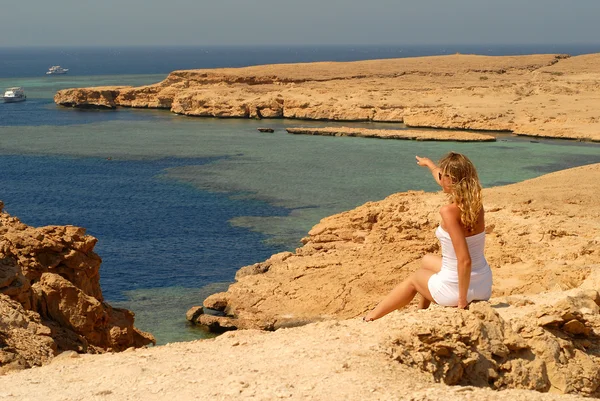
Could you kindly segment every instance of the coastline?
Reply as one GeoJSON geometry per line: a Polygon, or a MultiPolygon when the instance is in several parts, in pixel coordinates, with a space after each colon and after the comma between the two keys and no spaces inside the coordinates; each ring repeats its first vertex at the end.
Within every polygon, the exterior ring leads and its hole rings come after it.
{"type": "Polygon", "coordinates": [[[434,243],[429,229],[436,224],[434,206],[443,200],[438,193],[406,192],[330,217],[314,227],[295,254],[273,255],[268,269],[260,273],[255,265],[241,270],[231,292],[241,294],[253,307],[267,309],[269,302],[286,321],[275,332],[243,330],[227,333],[215,339],[174,344],[107,355],[63,354],[46,366],[1,376],[2,394],[6,399],[24,399],[43,390],[48,400],[72,400],[91,395],[108,399],[197,399],[200,395],[216,399],[302,399],[418,399],[439,400],[452,399],[527,400],[574,400],[597,395],[600,379],[597,374],[599,339],[600,229],[597,225],[600,209],[591,195],[600,191],[600,163],[553,173],[520,183],[487,189],[484,194],[490,221],[489,256],[496,277],[493,299],[473,305],[468,311],[437,307],[422,312],[410,307],[368,324],[353,316],[366,309],[415,263],[414,259],[434,243]],[[341,305],[349,305],[347,313],[330,313],[341,305]],[[292,307],[319,314],[312,317],[292,307]],[[261,293],[269,296],[256,302],[261,293]],[[582,184],[573,188],[574,179],[582,184]]]}
{"type": "Polygon", "coordinates": [[[269,119],[278,118],[331,121],[363,121],[403,123],[409,127],[461,130],[500,131],[535,137],[559,138],[599,142],[600,122],[594,109],[598,101],[597,87],[600,77],[600,54],[590,54],[572,57],[567,55],[487,56],[456,54],[452,55],[348,62],[326,62],[267,65],[252,67],[173,71],[163,82],[142,87],[103,87],[60,90],[54,99],[57,104],[69,107],[113,109],[123,107],[167,109],[176,114],[201,117],[269,119]]]}
{"type": "Polygon", "coordinates": [[[492,142],[497,139],[490,135],[481,134],[469,132],[456,132],[448,130],[431,130],[427,131],[409,130],[393,130],[340,127],[308,128],[299,128],[291,127],[286,129],[287,133],[298,135],[337,136],[361,137],[368,138],[391,139],[416,140],[421,141],[445,141],[468,142],[492,142]]]}
{"type": "MultiPolygon", "coordinates": [[[[552,393],[597,396],[600,380],[597,374],[600,323],[598,316],[600,273],[600,228],[596,226],[600,213],[592,195],[600,192],[600,164],[596,164],[554,173],[513,185],[486,189],[485,193],[490,222],[488,247],[496,279],[494,298],[465,312],[435,307],[422,313],[409,308],[369,325],[355,318],[369,308],[397,279],[413,270],[421,254],[436,251],[431,233],[436,223],[435,206],[444,200],[437,194],[408,191],[324,219],[307,234],[297,251],[277,254],[263,262],[241,268],[228,292],[209,297],[204,307],[223,310],[227,316],[216,324],[248,329],[224,334],[215,340],[196,341],[99,356],[64,353],[43,367],[0,377],[5,398],[23,399],[40,392],[42,385],[49,399],[76,399],[91,395],[111,399],[196,399],[200,393],[216,399],[247,398],[447,399],[449,394],[456,399],[581,399],[552,393]]],[[[210,315],[199,315],[199,324],[210,324],[210,315]]]]}

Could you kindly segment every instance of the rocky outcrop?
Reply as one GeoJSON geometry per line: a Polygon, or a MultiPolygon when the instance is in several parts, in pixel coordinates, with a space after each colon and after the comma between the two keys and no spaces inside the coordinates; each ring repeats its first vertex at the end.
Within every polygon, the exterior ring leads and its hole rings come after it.
{"type": "MultiPolygon", "coordinates": [[[[435,306],[419,312],[414,304],[373,323],[382,336],[377,349],[392,360],[430,376],[431,380],[445,384],[487,387],[498,390],[519,389],[600,397],[600,294],[600,209],[593,195],[600,191],[600,163],[550,174],[517,184],[484,190],[487,225],[486,256],[494,272],[493,298],[488,302],[472,303],[467,311],[435,306]]],[[[277,254],[266,260],[240,269],[228,291],[209,296],[203,306],[226,316],[197,314],[189,319],[214,330],[229,330],[236,328],[270,330],[306,325],[314,322],[347,319],[363,315],[400,281],[417,268],[423,254],[439,251],[433,232],[439,221],[438,209],[446,201],[442,194],[408,192],[393,195],[379,202],[371,202],[353,210],[326,218],[313,228],[296,251],[277,254]]]]}
{"type": "Polygon", "coordinates": [[[522,135],[600,141],[600,122],[596,110],[600,80],[600,53],[573,57],[558,55],[500,56],[454,55],[336,63],[332,62],[269,65],[249,67],[180,71],[172,72],[163,82],[143,87],[108,87],[59,90],[54,99],[57,104],[72,107],[98,107],[102,108],[129,107],[170,109],[174,113],[195,116],[231,118],[283,118],[338,121],[371,121],[403,123],[409,126],[447,129],[504,131],[522,135]]]}
{"type": "Polygon", "coordinates": [[[4,212],[0,212],[0,302],[0,308],[8,312],[0,314],[0,341],[5,344],[0,361],[3,370],[9,367],[28,367],[44,363],[50,357],[63,351],[70,350],[85,353],[99,353],[109,351],[121,351],[131,347],[137,347],[156,342],[151,334],[139,331],[134,326],[134,314],[128,310],[113,308],[104,301],[99,283],[100,257],[92,251],[98,240],[85,234],[85,229],[71,226],[51,226],[36,228],[28,226],[4,212]]]}
{"type": "Polygon", "coordinates": [[[51,335],[51,329],[42,323],[40,316],[35,312],[24,309],[21,304],[11,299],[6,295],[0,293],[0,375],[12,370],[24,369],[33,366],[39,366],[51,360],[57,352],[57,346],[51,335]]]}
{"type": "Polygon", "coordinates": [[[78,89],[64,89],[62,95],[66,100],[62,101],[60,104],[67,107],[86,108],[115,109],[117,106],[115,99],[125,87],[97,87],[83,92],[78,89]]]}
{"type": "MultiPolygon", "coordinates": [[[[206,308],[218,310],[225,314],[226,327],[273,329],[333,318],[342,319],[361,315],[374,306],[387,291],[417,268],[423,254],[439,252],[434,230],[439,221],[438,209],[446,201],[443,194],[408,192],[395,194],[379,202],[370,202],[353,210],[326,218],[314,227],[302,241],[305,245],[295,251],[276,254],[265,261],[241,268],[236,275],[236,282],[225,292],[208,297],[203,303],[206,308]]],[[[533,294],[551,290],[567,290],[578,287],[590,274],[592,266],[600,263],[600,209],[592,195],[600,191],[600,165],[593,165],[551,174],[517,184],[484,190],[488,230],[486,256],[494,272],[494,297],[516,294],[533,294]],[[575,179],[579,184],[575,187],[570,185],[575,179]]]]}
{"type": "Polygon", "coordinates": [[[395,130],[373,129],[342,127],[331,127],[319,128],[303,127],[301,128],[286,128],[287,132],[293,134],[329,136],[344,136],[387,139],[400,139],[426,141],[445,141],[468,142],[492,142],[496,140],[494,136],[469,132],[450,130],[395,130]]]}
{"type": "Polygon", "coordinates": [[[495,300],[496,308],[486,302],[473,303],[467,312],[450,308],[443,308],[427,314],[427,319],[414,320],[414,315],[408,316],[408,324],[396,332],[385,351],[392,359],[428,373],[436,381],[451,385],[469,385],[500,390],[518,388],[543,392],[574,393],[590,396],[600,396],[600,359],[598,352],[600,345],[600,319],[598,315],[598,293],[594,290],[565,296],[557,295],[559,300],[548,304],[529,301],[534,307],[515,306],[495,300]],[[498,312],[503,307],[525,310],[498,312]]]}

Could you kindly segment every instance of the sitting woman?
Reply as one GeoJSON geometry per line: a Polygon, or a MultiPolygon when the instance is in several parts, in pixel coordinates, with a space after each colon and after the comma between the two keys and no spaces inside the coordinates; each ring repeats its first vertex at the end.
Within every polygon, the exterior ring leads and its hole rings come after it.
{"type": "Polygon", "coordinates": [[[492,272],[484,256],[485,232],[484,210],[482,202],[481,187],[475,167],[467,157],[461,154],[451,152],[439,161],[439,167],[428,158],[415,157],[418,165],[428,168],[436,181],[449,196],[449,203],[440,208],[441,222],[435,232],[441,244],[442,256],[427,254],[422,259],[421,268],[397,286],[370,312],[363,319],[367,321],[378,319],[394,310],[405,306],[411,302],[418,292],[421,296],[418,308],[426,309],[432,301],[440,305],[464,308],[473,300],[487,300],[491,297],[492,279],[492,272]]]}

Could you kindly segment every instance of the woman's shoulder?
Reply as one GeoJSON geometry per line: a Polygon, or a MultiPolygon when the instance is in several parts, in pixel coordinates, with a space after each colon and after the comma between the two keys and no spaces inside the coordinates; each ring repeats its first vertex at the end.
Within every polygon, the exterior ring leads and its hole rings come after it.
{"type": "Polygon", "coordinates": [[[443,218],[446,217],[450,218],[451,217],[456,217],[460,218],[461,209],[455,204],[453,203],[451,204],[447,204],[441,207],[440,210],[440,214],[443,218]]]}

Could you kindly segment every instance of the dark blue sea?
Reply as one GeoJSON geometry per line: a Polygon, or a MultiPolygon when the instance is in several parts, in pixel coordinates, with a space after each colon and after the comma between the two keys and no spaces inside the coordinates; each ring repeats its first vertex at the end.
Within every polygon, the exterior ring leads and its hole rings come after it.
{"type": "MultiPolygon", "coordinates": [[[[252,120],[225,120],[177,116],[165,110],[120,109],[116,111],[78,110],[57,107],[51,99],[57,90],[72,87],[111,85],[144,85],[162,81],[171,70],[330,60],[342,61],[456,53],[469,53],[498,55],[542,53],[578,54],[600,52],[600,46],[415,46],[375,47],[314,47],[100,48],[0,49],[0,87],[23,86],[29,98],[26,102],[0,105],[0,196],[6,211],[32,226],[72,224],[84,228],[99,240],[95,250],[102,257],[101,284],[107,302],[134,310],[138,327],[156,334],[159,343],[206,337],[207,333],[186,324],[185,311],[214,292],[225,290],[240,267],[267,259],[272,254],[300,246],[299,240],[322,218],[398,192],[414,189],[435,190],[435,186],[414,164],[414,154],[437,158],[450,150],[465,152],[475,161],[485,187],[512,183],[569,167],[600,162],[600,146],[570,141],[535,140],[499,134],[499,142],[478,144],[372,140],[357,138],[297,136],[284,134],[286,126],[298,126],[299,121],[275,120],[268,122],[277,132],[269,135],[255,130],[264,123],[252,120]],[[70,68],[66,76],[44,76],[51,64],[70,68]]],[[[354,125],[376,128],[389,124],[360,123],[354,125]]],[[[302,125],[320,124],[303,121],[302,125]]]]}
{"type": "Polygon", "coordinates": [[[600,45],[580,44],[547,44],[543,45],[417,45],[377,46],[263,46],[249,47],[227,46],[183,47],[62,47],[40,48],[0,48],[0,78],[13,77],[33,77],[43,75],[51,65],[60,65],[69,69],[69,75],[167,74],[172,70],[227,67],[239,67],[264,64],[310,62],[317,61],[349,61],[452,54],[456,53],[490,55],[559,54],[577,55],[600,52],[600,45]]]}

